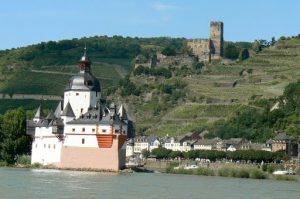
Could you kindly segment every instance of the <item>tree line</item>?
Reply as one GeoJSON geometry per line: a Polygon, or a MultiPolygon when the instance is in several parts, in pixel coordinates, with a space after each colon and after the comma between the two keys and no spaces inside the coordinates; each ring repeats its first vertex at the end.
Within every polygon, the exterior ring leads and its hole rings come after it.
{"type": "Polygon", "coordinates": [[[240,161],[263,162],[261,161],[268,162],[276,162],[289,159],[289,157],[282,151],[277,152],[273,152],[258,150],[239,150],[231,152],[231,151],[204,150],[193,150],[186,152],[174,151],[161,147],[154,149],[150,152],[145,150],[141,151],[144,157],[148,157],[153,154],[157,159],[173,159],[177,158],[194,159],[198,158],[203,159],[208,159],[211,161],[223,160],[224,159],[236,161],[240,161]]]}

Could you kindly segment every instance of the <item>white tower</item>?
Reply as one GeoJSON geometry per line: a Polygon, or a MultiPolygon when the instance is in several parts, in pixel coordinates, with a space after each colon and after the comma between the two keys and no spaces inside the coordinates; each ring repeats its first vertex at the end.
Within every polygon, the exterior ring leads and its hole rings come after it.
{"type": "Polygon", "coordinates": [[[86,46],[85,49],[84,54],[79,62],[80,72],[71,78],[64,92],[64,109],[69,102],[77,120],[80,116],[88,111],[89,107],[95,107],[100,99],[101,95],[101,89],[100,84],[97,78],[92,75],[91,70],[91,62],[86,54],[86,46]]]}

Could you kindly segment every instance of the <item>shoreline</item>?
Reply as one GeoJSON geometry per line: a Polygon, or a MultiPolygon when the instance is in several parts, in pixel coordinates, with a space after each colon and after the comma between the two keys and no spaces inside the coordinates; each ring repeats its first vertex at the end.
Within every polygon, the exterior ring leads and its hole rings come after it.
{"type": "Polygon", "coordinates": [[[182,168],[174,169],[174,166],[170,166],[164,170],[158,170],[146,168],[128,168],[117,171],[109,170],[105,170],[84,168],[80,168],[76,169],[72,168],[60,168],[53,165],[44,166],[40,165],[24,165],[18,164],[20,165],[6,166],[0,166],[0,168],[30,169],[54,170],[63,171],[71,171],[86,172],[107,173],[114,174],[137,173],[162,173],[174,175],[182,175],[203,176],[218,177],[241,178],[248,179],[265,180],[269,180],[292,181],[296,181],[294,182],[300,181],[299,175],[276,175],[261,170],[261,169],[253,167],[240,168],[229,166],[223,166],[222,168],[214,169],[208,167],[202,166],[196,169],[191,169],[187,170],[182,168]]]}

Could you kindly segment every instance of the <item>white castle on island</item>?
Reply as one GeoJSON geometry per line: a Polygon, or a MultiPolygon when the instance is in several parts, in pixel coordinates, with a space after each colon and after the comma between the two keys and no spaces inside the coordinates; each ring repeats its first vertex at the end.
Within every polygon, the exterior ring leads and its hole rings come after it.
{"type": "Polygon", "coordinates": [[[126,155],[126,140],[134,135],[133,123],[128,118],[125,109],[123,105],[117,106],[113,103],[108,106],[101,102],[101,88],[99,80],[91,74],[91,60],[87,57],[86,50],[79,63],[80,72],[70,79],[64,91],[64,97],[63,102],[60,102],[54,112],[50,112],[46,117],[43,117],[43,112],[40,106],[33,119],[27,121],[27,134],[32,137],[32,147],[31,164],[38,163],[44,165],[54,165],[60,168],[81,169],[88,169],[111,170],[116,171],[125,167],[126,155]]]}

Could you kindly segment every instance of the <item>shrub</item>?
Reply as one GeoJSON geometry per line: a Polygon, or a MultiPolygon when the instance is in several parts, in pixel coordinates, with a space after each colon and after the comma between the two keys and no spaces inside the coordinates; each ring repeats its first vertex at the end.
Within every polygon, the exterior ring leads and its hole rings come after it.
{"type": "Polygon", "coordinates": [[[253,169],[250,174],[250,178],[255,179],[266,179],[267,177],[267,175],[262,171],[257,169],[253,169]]]}
{"type": "Polygon", "coordinates": [[[248,171],[244,169],[240,169],[238,172],[237,176],[240,178],[249,178],[250,176],[249,171],[248,171]]]}
{"type": "Polygon", "coordinates": [[[228,168],[222,168],[218,170],[218,175],[222,177],[227,177],[231,176],[231,170],[228,168]]]}
{"type": "Polygon", "coordinates": [[[275,175],[274,174],[273,179],[277,180],[292,181],[297,181],[298,180],[295,176],[283,175],[275,175]]]}
{"type": "Polygon", "coordinates": [[[31,167],[32,168],[42,168],[44,166],[42,164],[35,162],[37,163],[32,164],[31,167]]]}
{"type": "Polygon", "coordinates": [[[26,165],[30,165],[31,163],[31,156],[27,155],[21,155],[23,156],[18,156],[16,162],[16,164],[26,165]]]}
{"type": "Polygon", "coordinates": [[[197,175],[212,176],[216,175],[215,174],[213,170],[205,167],[201,167],[199,168],[195,171],[196,176],[197,175]]]}
{"type": "Polygon", "coordinates": [[[268,173],[272,173],[277,170],[282,169],[283,169],[283,166],[282,165],[278,165],[270,164],[268,165],[267,166],[267,171],[268,173]]]}

